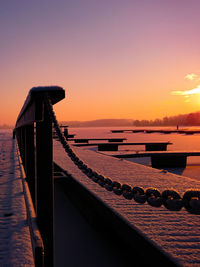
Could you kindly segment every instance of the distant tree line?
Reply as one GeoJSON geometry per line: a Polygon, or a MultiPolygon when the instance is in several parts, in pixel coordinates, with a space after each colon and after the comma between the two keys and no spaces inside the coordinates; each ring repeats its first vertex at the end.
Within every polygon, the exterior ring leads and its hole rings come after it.
{"type": "Polygon", "coordinates": [[[175,125],[200,126],[200,112],[195,112],[195,113],[176,115],[177,116],[164,117],[163,119],[147,120],[133,120],[133,125],[136,126],[173,126],[175,125]]]}
{"type": "Polygon", "coordinates": [[[133,120],[131,119],[96,119],[98,120],[84,121],[65,121],[59,122],[63,125],[67,125],[71,127],[100,127],[117,126],[115,127],[122,126],[132,126],[133,124],[133,120]]]}
{"type": "Polygon", "coordinates": [[[0,124],[0,129],[13,129],[14,127],[14,125],[2,124],[1,126],[0,124]]]}
{"type": "Polygon", "coordinates": [[[97,127],[118,126],[168,126],[178,126],[176,125],[182,126],[180,125],[187,126],[200,126],[200,112],[194,112],[196,113],[184,114],[173,116],[165,117],[161,119],[149,120],[141,120],[121,119],[102,119],[87,121],[65,121],[59,122],[63,125],[67,125],[71,127],[97,127]]]}

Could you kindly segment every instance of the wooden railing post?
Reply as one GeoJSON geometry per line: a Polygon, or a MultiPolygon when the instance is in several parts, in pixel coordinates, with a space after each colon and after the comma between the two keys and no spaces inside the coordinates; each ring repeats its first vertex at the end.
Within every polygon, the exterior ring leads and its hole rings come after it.
{"type": "Polygon", "coordinates": [[[31,195],[34,207],[35,207],[35,193],[36,189],[35,184],[35,162],[34,135],[34,123],[31,124],[26,126],[25,127],[25,167],[26,177],[31,195]]]}
{"type": "MultiPolygon", "coordinates": [[[[53,105],[65,98],[65,92],[61,87],[55,86],[48,86],[46,87],[35,87],[31,89],[18,116],[13,134],[13,138],[16,136],[20,153],[26,174],[26,178],[28,183],[36,213],[38,227],[42,237],[44,246],[44,267],[54,267],[54,224],[53,226],[54,218],[54,195],[53,172],[53,157],[52,123],[43,99],[48,95],[52,105],[53,105]],[[34,133],[34,124],[36,124],[36,130],[34,133]]],[[[35,257],[35,263],[37,263],[37,259],[35,257]]]]}
{"type": "Polygon", "coordinates": [[[25,167],[25,126],[21,127],[20,135],[21,141],[21,155],[23,164],[25,167]]]}
{"type": "Polygon", "coordinates": [[[23,149],[22,134],[22,127],[21,127],[16,130],[18,143],[20,155],[22,159],[22,163],[23,161],[23,149]]]}
{"type": "Polygon", "coordinates": [[[54,241],[53,219],[54,201],[53,197],[54,193],[53,178],[53,165],[52,142],[52,123],[49,117],[48,112],[44,104],[44,120],[40,122],[36,122],[36,186],[36,208],[37,220],[44,244],[44,264],[49,267],[53,266],[54,260],[54,241]]]}

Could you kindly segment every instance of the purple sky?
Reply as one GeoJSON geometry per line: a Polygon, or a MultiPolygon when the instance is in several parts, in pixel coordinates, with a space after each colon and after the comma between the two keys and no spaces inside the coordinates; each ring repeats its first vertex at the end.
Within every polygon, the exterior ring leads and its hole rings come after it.
{"type": "Polygon", "coordinates": [[[86,0],[73,1],[61,0],[54,1],[48,0],[23,0],[1,0],[0,5],[0,29],[1,33],[0,66],[1,94],[2,104],[0,110],[1,114],[0,123],[14,123],[20,109],[30,88],[38,85],[50,85],[55,84],[65,87],[68,97],[56,107],[59,120],[85,120],[103,118],[116,118],[151,119],[164,116],[195,111],[199,109],[200,100],[198,94],[193,95],[186,99],[184,94],[173,94],[174,91],[190,90],[198,88],[200,71],[199,64],[200,30],[200,21],[199,16],[200,0],[158,0],[140,0],[136,1],[120,0],[86,0]],[[192,73],[198,76],[195,80],[185,79],[185,76],[192,73]]]}

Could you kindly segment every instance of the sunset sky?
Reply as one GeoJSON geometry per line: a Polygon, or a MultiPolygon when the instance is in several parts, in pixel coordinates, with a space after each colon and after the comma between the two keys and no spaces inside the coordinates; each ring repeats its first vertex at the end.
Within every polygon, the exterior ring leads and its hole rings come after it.
{"type": "Polygon", "coordinates": [[[62,86],[66,91],[66,99],[54,106],[59,120],[88,120],[108,118],[147,119],[163,118],[161,117],[200,111],[200,20],[199,16],[200,0],[0,0],[0,31],[1,35],[0,54],[0,78],[1,88],[0,123],[14,124],[17,116],[29,91],[33,86],[56,85],[62,86]]]}

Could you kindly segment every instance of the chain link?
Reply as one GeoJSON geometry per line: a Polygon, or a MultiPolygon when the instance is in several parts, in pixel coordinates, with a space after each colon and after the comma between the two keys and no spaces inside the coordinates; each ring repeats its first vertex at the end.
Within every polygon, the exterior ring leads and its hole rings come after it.
{"type": "Polygon", "coordinates": [[[154,188],[149,188],[145,190],[141,187],[136,186],[132,187],[127,184],[121,184],[120,182],[114,181],[110,178],[104,176],[93,170],[78,157],[69,145],[60,128],[54,112],[52,104],[48,94],[46,94],[45,99],[45,103],[49,113],[51,120],[54,125],[55,130],[60,142],[68,155],[77,167],[90,179],[94,182],[105,188],[106,190],[111,191],[117,195],[120,195],[129,200],[134,199],[135,202],[142,204],[147,203],[153,207],[161,207],[162,205],[167,209],[171,211],[179,211],[183,207],[190,213],[200,215],[200,191],[196,190],[189,190],[184,193],[182,198],[179,193],[174,190],[169,189],[165,190],[161,193],[158,189],[154,188]]]}

